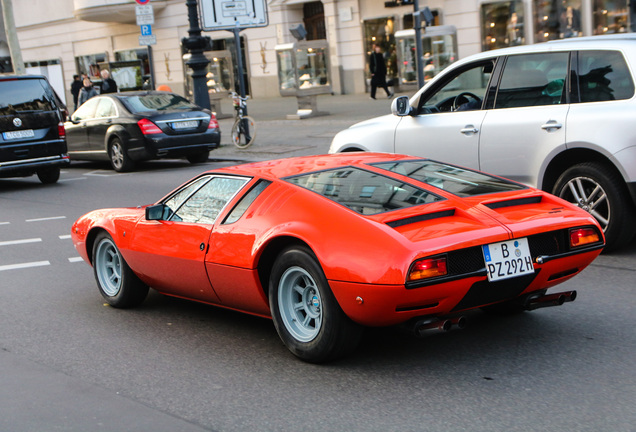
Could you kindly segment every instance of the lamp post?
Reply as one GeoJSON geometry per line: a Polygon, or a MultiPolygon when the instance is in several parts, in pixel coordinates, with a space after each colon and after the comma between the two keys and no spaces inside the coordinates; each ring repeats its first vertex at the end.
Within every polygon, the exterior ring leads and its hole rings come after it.
{"type": "Polygon", "coordinates": [[[419,89],[424,85],[424,78],[422,60],[423,54],[423,50],[421,36],[421,15],[419,9],[419,0],[413,0],[414,10],[413,14],[414,20],[415,40],[416,46],[416,57],[417,79],[417,83],[419,89]]]}
{"type": "Polygon", "coordinates": [[[194,102],[201,107],[209,109],[211,108],[208,92],[206,74],[209,61],[203,53],[208,43],[206,38],[201,35],[198,12],[198,4],[197,0],[186,0],[186,5],[188,9],[188,18],[190,27],[188,31],[189,36],[182,39],[182,43],[191,55],[185,64],[192,69],[192,75],[194,102]]]}
{"type": "Polygon", "coordinates": [[[21,53],[20,47],[15,26],[13,10],[12,0],[0,0],[2,8],[2,14],[4,18],[4,26],[10,53],[11,60],[14,72],[17,75],[21,75],[25,73],[25,68],[21,53]]]}

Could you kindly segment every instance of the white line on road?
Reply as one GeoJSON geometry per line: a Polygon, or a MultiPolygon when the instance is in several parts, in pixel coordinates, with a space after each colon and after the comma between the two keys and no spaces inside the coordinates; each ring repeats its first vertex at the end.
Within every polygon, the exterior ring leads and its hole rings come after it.
{"type": "Polygon", "coordinates": [[[6,225],[10,224],[10,222],[0,222],[0,225],[6,225]]]}
{"type": "Polygon", "coordinates": [[[78,262],[82,262],[83,260],[83,258],[79,257],[71,257],[67,259],[72,263],[78,262]]]}
{"type": "Polygon", "coordinates": [[[19,264],[9,265],[0,266],[0,271],[19,269],[29,268],[42,266],[46,266],[50,265],[50,261],[40,261],[36,262],[24,263],[19,264]]]}
{"type": "Polygon", "coordinates": [[[25,222],[36,222],[53,220],[64,219],[67,217],[65,216],[56,216],[54,217],[47,217],[43,218],[29,219],[25,220],[25,222]]]}
{"type": "Polygon", "coordinates": [[[60,182],[65,182],[81,180],[86,180],[86,177],[80,177],[76,178],[70,178],[57,180],[60,182]]]}
{"type": "Polygon", "coordinates": [[[60,234],[59,239],[65,240],[63,239],[70,239],[71,237],[71,235],[69,234],[67,235],[61,235],[60,234]]]}
{"type": "Polygon", "coordinates": [[[23,239],[19,240],[7,241],[0,242],[0,246],[4,246],[21,244],[32,243],[40,242],[43,240],[40,238],[33,238],[29,239],[23,239]]]}

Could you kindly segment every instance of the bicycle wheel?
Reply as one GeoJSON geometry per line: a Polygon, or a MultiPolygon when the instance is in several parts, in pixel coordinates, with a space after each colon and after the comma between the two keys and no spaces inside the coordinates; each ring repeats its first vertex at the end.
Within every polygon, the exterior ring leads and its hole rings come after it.
{"type": "Polygon", "coordinates": [[[236,120],[232,128],[231,133],[231,138],[234,145],[239,148],[242,149],[249,147],[254,141],[256,129],[255,123],[254,119],[248,116],[245,116],[241,118],[236,120]]]}

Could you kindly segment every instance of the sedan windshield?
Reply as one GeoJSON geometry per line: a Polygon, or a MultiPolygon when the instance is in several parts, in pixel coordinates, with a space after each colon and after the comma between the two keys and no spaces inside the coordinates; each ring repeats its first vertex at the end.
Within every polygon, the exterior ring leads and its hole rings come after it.
{"type": "Polygon", "coordinates": [[[183,97],[174,94],[166,93],[162,93],[158,94],[148,94],[125,96],[120,96],[120,98],[124,104],[131,113],[135,113],[151,111],[178,110],[179,109],[185,110],[198,109],[199,107],[193,104],[183,97]]]}

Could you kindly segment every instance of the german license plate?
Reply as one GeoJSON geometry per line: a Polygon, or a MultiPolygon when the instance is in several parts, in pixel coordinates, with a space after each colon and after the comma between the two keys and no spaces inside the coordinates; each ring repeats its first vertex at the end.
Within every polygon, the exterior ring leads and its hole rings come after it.
{"type": "Polygon", "coordinates": [[[173,129],[189,129],[196,128],[198,125],[198,121],[183,121],[179,122],[173,122],[172,125],[173,129]]]}
{"type": "Polygon", "coordinates": [[[18,139],[23,138],[29,138],[34,137],[34,131],[30,129],[26,130],[22,130],[6,132],[3,133],[3,138],[6,140],[18,139]]]}
{"type": "Polygon", "coordinates": [[[511,240],[482,246],[489,281],[495,281],[524,275],[534,273],[534,268],[531,257],[527,238],[522,238],[511,240]]]}

